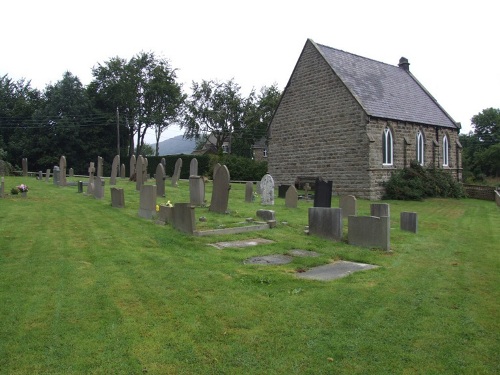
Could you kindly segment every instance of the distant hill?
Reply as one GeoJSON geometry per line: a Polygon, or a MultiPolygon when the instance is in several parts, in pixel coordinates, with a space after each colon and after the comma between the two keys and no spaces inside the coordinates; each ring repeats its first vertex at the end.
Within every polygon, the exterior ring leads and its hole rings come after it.
{"type": "Polygon", "coordinates": [[[182,134],[181,135],[159,142],[159,155],[162,156],[166,155],[187,154],[191,154],[195,147],[195,140],[184,139],[182,134]]]}

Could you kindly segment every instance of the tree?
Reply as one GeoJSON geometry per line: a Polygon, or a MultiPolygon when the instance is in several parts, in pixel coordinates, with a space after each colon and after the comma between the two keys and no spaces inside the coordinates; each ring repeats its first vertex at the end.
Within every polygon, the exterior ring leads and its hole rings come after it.
{"type": "Polygon", "coordinates": [[[472,117],[471,121],[474,128],[475,133],[482,144],[487,147],[500,143],[500,109],[489,108],[482,111],[482,112],[472,117]]]}
{"type": "Polygon", "coordinates": [[[207,139],[214,139],[210,142],[216,147],[218,153],[222,155],[222,147],[225,141],[231,142],[231,135],[234,129],[240,128],[243,118],[243,100],[240,93],[240,87],[232,79],[226,82],[208,81],[204,80],[200,83],[192,82],[192,93],[185,105],[185,112],[180,124],[181,128],[185,129],[185,136],[189,139],[195,138],[197,139],[201,136],[212,136],[207,139]]]}

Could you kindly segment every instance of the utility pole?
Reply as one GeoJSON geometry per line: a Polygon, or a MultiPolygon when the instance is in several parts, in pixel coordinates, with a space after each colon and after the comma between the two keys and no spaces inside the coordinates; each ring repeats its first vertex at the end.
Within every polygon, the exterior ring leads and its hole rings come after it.
{"type": "MultiPolygon", "coordinates": [[[[120,159],[120,144],[119,127],[119,109],[118,106],[116,110],[117,124],[117,154],[119,157],[120,159]]],[[[120,166],[118,166],[118,175],[119,175],[121,170],[120,166]]],[[[125,176],[121,176],[119,177],[123,177],[125,176]]]]}

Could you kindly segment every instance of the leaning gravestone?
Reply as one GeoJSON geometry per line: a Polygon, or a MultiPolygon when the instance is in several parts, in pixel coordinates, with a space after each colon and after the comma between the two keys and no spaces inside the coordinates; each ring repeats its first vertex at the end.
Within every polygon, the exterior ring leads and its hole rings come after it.
{"type": "Polygon", "coordinates": [[[216,173],[214,177],[213,186],[212,197],[209,211],[220,213],[226,213],[228,208],[228,204],[230,185],[230,175],[227,167],[224,165],[218,168],[216,173]]]}
{"type": "Polygon", "coordinates": [[[63,154],[60,158],[59,165],[60,174],[59,181],[59,185],[61,186],[65,186],[67,185],[66,174],[66,170],[67,166],[66,159],[64,155],[63,154]]]}
{"type": "Polygon", "coordinates": [[[289,208],[297,208],[298,202],[298,193],[294,185],[290,185],[287,190],[285,196],[285,206],[289,208]]]}
{"type": "Polygon", "coordinates": [[[26,177],[28,176],[28,163],[27,158],[22,158],[22,162],[23,176],[26,177]]]}
{"type": "Polygon", "coordinates": [[[265,174],[261,180],[261,204],[264,205],[274,205],[274,181],[271,175],[269,174],[265,174]]]}
{"type": "Polygon", "coordinates": [[[250,203],[253,201],[253,183],[251,182],[246,182],[245,189],[245,202],[250,203]]]}
{"type": "Polygon", "coordinates": [[[143,178],[144,174],[143,173],[144,163],[144,159],[140,154],[137,159],[135,171],[136,175],[136,190],[140,192],[142,185],[143,187],[143,178]]]}
{"type": "Polygon", "coordinates": [[[116,154],[113,160],[111,172],[110,181],[110,185],[116,185],[116,179],[119,171],[120,165],[120,156],[116,154]]]}
{"type": "Polygon", "coordinates": [[[203,177],[194,175],[189,177],[190,204],[196,206],[200,206],[204,205],[205,201],[205,183],[203,177]]]}
{"type": "Polygon", "coordinates": [[[352,216],[356,216],[357,214],[357,201],[354,195],[348,195],[346,196],[341,196],[339,199],[339,206],[342,210],[343,216],[345,217],[352,216]]]}
{"type": "Polygon", "coordinates": [[[103,158],[100,156],[98,156],[97,169],[97,176],[102,177],[103,177],[103,158]]]}
{"type": "Polygon", "coordinates": [[[341,241],[342,239],[343,230],[342,209],[338,208],[318,207],[309,207],[308,212],[309,234],[316,235],[325,238],[337,241],[341,241]]]}
{"type": "Polygon", "coordinates": [[[124,196],[124,189],[122,188],[112,187],[110,188],[111,196],[111,203],[112,207],[120,208],[124,208],[125,207],[124,196]]]}
{"type": "Polygon", "coordinates": [[[180,174],[182,166],[182,159],[180,158],[178,158],[175,164],[174,172],[172,178],[172,182],[171,180],[172,187],[177,187],[178,185],[178,181],[180,177],[180,174]]]}
{"type": "Polygon", "coordinates": [[[94,193],[94,177],[95,169],[94,162],[90,162],[90,164],[88,170],[89,175],[89,179],[87,187],[87,194],[89,195],[93,195],[94,193]]]}
{"type": "Polygon", "coordinates": [[[190,163],[190,176],[198,176],[198,160],[195,158],[193,158],[190,163]]]}
{"type": "Polygon", "coordinates": [[[101,176],[96,176],[94,180],[94,197],[97,199],[103,199],[104,197],[104,181],[101,176]]]}
{"type": "Polygon", "coordinates": [[[156,211],[156,185],[142,185],[140,192],[140,205],[138,215],[143,218],[150,219],[152,218],[156,211]]]}
{"type": "Polygon", "coordinates": [[[158,197],[165,197],[165,173],[164,168],[162,163],[158,163],[155,174],[156,187],[156,193],[158,197]]]}
{"type": "Polygon", "coordinates": [[[331,207],[332,191],[332,181],[327,182],[320,178],[317,178],[315,184],[314,207],[331,207]]]}
{"type": "MultiPolygon", "coordinates": [[[[130,165],[129,163],[130,171],[130,177],[132,178],[133,176],[136,172],[136,159],[135,155],[132,155],[130,159],[130,165]]],[[[124,177],[125,177],[125,175],[121,176],[124,177]]]]}

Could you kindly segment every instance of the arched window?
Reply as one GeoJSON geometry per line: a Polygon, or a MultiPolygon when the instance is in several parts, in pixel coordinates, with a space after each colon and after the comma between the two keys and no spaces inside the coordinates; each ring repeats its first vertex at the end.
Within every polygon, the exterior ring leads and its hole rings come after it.
{"type": "Polygon", "coordinates": [[[417,161],[420,165],[424,165],[424,150],[425,152],[424,145],[424,137],[420,129],[417,133],[416,140],[416,157],[417,161]]]}
{"type": "Polygon", "coordinates": [[[447,135],[444,135],[443,140],[443,145],[442,143],[443,151],[443,166],[446,166],[446,168],[449,164],[449,143],[447,135]]]}
{"type": "Polygon", "coordinates": [[[392,165],[393,163],[393,139],[391,130],[387,127],[386,127],[383,134],[382,139],[383,164],[384,165],[392,165]]]}

